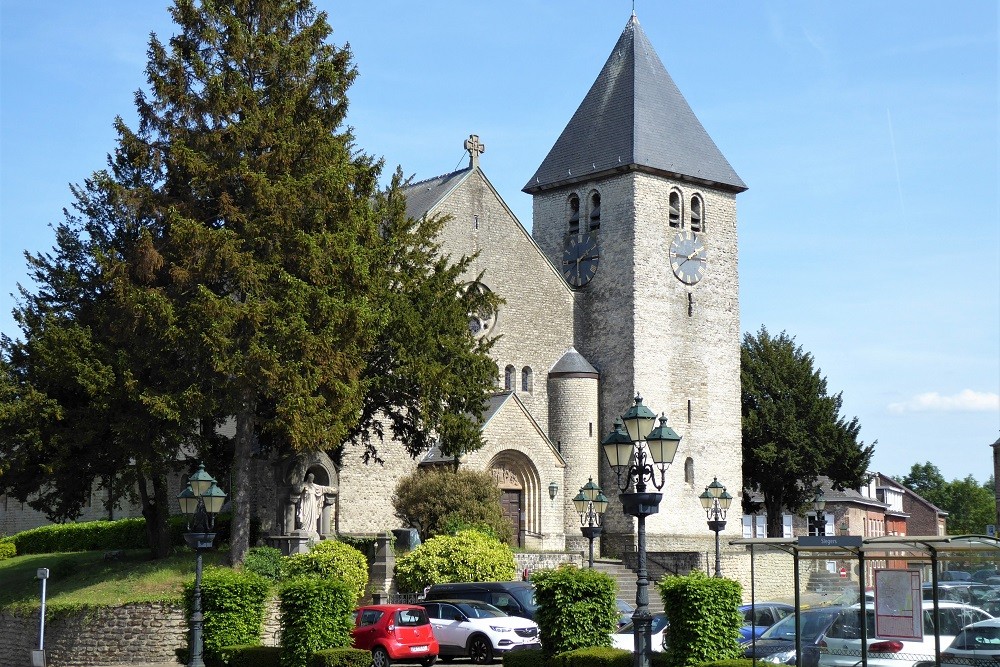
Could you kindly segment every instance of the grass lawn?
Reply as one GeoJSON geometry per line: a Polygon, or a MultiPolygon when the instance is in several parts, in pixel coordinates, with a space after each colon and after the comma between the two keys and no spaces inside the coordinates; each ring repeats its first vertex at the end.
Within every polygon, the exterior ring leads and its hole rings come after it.
{"type": "MultiPolygon", "coordinates": [[[[33,554],[0,561],[0,608],[30,608],[40,606],[41,583],[36,577],[37,568],[48,568],[50,572],[46,593],[47,607],[52,610],[113,606],[134,602],[170,601],[180,602],[184,583],[194,579],[195,555],[190,551],[184,551],[165,559],[151,561],[148,550],[129,550],[121,560],[105,561],[103,551],[33,554]]],[[[203,561],[206,566],[225,563],[226,552],[212,551],[204,554],[203,561]]]]}

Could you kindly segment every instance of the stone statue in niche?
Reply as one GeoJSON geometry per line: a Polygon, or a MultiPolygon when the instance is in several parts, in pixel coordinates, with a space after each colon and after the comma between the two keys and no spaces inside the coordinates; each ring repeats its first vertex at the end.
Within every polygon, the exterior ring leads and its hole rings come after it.
{"type": "Polygon", "coordinates": [[[336,488],[315,483],[315,475],[310,471],[305,478],[300,496],[296,518],[302,530],[311,533],[320,533],[320,521],[325,503],[325,493],[336,493],[336,488]]]}

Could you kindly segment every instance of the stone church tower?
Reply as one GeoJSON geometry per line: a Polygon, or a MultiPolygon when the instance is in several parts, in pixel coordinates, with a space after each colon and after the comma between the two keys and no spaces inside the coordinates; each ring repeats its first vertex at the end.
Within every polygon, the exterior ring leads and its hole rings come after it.
{"type": "MultiPolygon", "coordinates": [[[[692,546],[706,535],[705,518],[697,497],[714,476],[735,492],[742,482],[739,352],[740,343],[735,195],[747,188],[713,142],[673,82],[633,14],[589,92],[523,191],[533,195],[533,238],[552,263],[561,270],[578,298],[573,330],[576,349],[600,372],[600,438],[604,437],[638,392],[653,411],[665,413],[669,424],[683,437],[675,461],[668,471],[660,513],[647,521],[650,549],[676,550],[689,538],[692,546]]],[[[605,545],[614,551],[632,546],[632,520],[618,510],[616,480],[601,455],[601,485],[613,502],[605,521],[605,545]]],[[[729,526],[739,530],[739,502],[734,502],[729,526]]]]}

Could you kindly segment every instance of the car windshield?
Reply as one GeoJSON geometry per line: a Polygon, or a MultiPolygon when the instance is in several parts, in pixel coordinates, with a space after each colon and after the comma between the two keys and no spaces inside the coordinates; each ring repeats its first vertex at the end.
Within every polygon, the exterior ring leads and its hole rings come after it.
{"type": "Polygon", "coordinates": [[[526,586],[522,588],[514,588],[508,592],[512,594],[529,613],[534,613],[537,609],[537,602],[535,596],[535,591],[533,586],[526,586]]]}
{"type": "MultiPolygon", "coordinates": [[[[802,637],[803,641],[812,642],[827,628],[832,620],[838,613],[838,609],[827,609],[825,610],[813,610],[802,612],[801,617],[802,637]]],[[[796,619],[794,613],[777,622],[761,635],[760,639],[784,640],[791,641],[795,640],[796,619]]]]}
{"type": "Polygon", "coordinates": [[[508,616],[503,611],[487,603],[474,601],[456,603],[456,605],[468,618],[494,618],[508,616]]]}

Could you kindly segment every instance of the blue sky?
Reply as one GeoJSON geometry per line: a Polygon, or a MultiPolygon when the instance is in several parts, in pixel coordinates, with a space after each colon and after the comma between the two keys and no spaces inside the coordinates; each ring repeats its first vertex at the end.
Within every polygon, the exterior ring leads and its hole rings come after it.
{"type": "MultiPolygon", "coordinates": [[[[998,9],[994,1],[934,2],[730,2],[637,0],[639,22],[702,123],[750,189],[739,197],[741,319],[743,331],[786,330],[815,358],[833,391],[843,391],[845,415],[859,417],[864,441],[878,440],[873,467],[888,474],[904,474],[914,462],[933,461],[949,480],[971,474],[984,481],[991,471],[991,448],[1000,433],[1000,210],[998,203],[998,9]]],[[[465,165],[462,141],[473,132],[488,146],[481,165],[524,226],[531,228],[531,198],[520,192],[588,90],[630,16],[629,0],[460,2],[318,1],[330,15],[336,44],[350,43],[360,75],[349,96],[357,146],[422,179],[465,165]]],[[[173,31],[164,1],[154,0],[51,1],[5,0],[0,8],[0,331],[15,336],[10,293],[26,278],[23,250],[46,251],[54,240],[49,226],[71,202],[68,187],[101,167],[114,146],[113,119],[118,114],[134,126],[133,93],[145,83],[143,71],[149,32],[166,39],[173,31]]]]}

